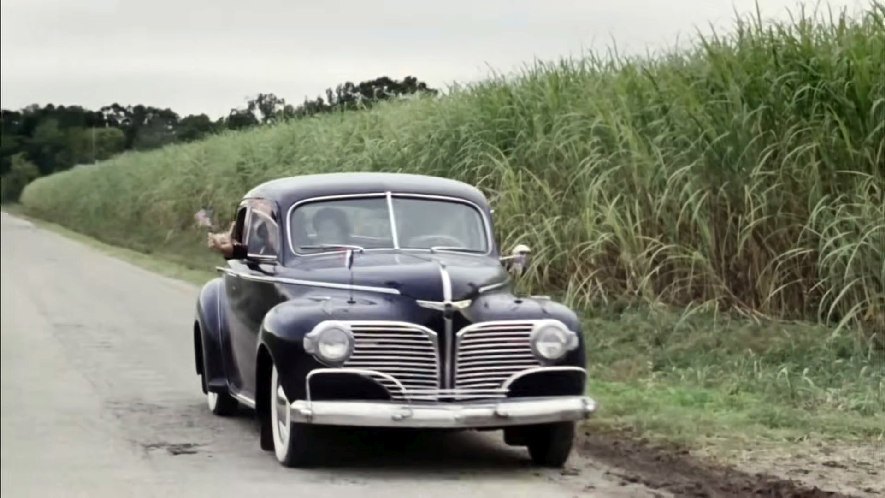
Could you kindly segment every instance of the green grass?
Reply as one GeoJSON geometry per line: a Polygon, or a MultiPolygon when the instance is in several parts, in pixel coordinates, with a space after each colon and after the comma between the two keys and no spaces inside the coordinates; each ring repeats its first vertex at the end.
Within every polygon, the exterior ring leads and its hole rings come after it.
{"type": "Polygon", "coordinates": [[[885,439],[885,359],[859,331],[834,334],[835,329],[807,323],[788,323],[688,311],[674,312],[662,309],[626,310],[620,315],[607,314],[585,320],[591,381],[589,391],[601,401],[600,415],[590,425],[605,430],[626,430],[649,437],[704,447],[731,447],[763,441],[789,441],[833,439],[844,441],[868,441],[885,439]]]}
{"type": "Polygon", "coordinates": [[[874,1],[860,16],[798,13],[792,22],[770,23],[754,18],[738,19],[731,34],[699,37],[691,48],[645,59],[623,59],[591,55],[578,59],[530,65],[520,74],[465,86],[442,98],[380,105],[368,111],[327,115],[117,158],[37,180],[26,188],[21,199],[29,213],[105,241],[206,271],[218,262],[204,247],[204,234],[192,226],[193,213],[206,206],[230,217],[240,196],[259,182],[283,176],[332,171],[398,171],[453,177],[479,186],[496,208],[496,236],[505,248],[521,241],[533,247],[536,263],[521,287],[534,292],[558,294],[578,309],[606,311],[587,322],[593,390],[602,401],[598,427],[629,428],[669,439],[722,438],[882,437],[885,336],[885,5],[874,1]]]}

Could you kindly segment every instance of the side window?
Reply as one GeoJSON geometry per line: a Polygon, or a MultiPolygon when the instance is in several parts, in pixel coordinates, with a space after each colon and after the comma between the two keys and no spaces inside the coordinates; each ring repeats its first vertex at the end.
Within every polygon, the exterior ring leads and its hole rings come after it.
{"type": "Polygon", "coordinates": [[[246,219],[248,210],[246,206],[240,206],[237,210],[234,225],[232,230],[231,237],[234,241],[242,243],[243,241],[246,229],[246,219]]]}
{"type": "Polygon", "coordinates": [[[280,247],[280,233],[279,226],[273,216],[273,211],[266,209],[262,209],[258,206],[254,206],[249,210],[248,217],[248,227],[245,243],[247,247],[247,253],[251,256],[273,257],[278,256],[280,247]]]}

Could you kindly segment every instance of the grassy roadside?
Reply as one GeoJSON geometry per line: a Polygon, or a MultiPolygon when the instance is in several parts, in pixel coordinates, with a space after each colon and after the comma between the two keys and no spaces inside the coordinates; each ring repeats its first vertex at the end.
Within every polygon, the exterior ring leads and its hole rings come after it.
{"type": "Polygon", "coordinates": [[[211,266],[201,266],[183,264],[181,259],[167,254],[151,254],[105,243],[95,238],[69,229],[54,223],[29,215],[22,206],[15,204],[4,204],[1,210],[10,214],[27,220],[42,228],[46,229],[86,245],[111,256],[124,260],[149,271],[197,285],[201,285],[216,275],[211,266]]]}
{"type": "MultiPolygon", "coordinates": [[[[590,377],[589,391],[602,405],[598,415],[586,424],[591,431],[624,432],[656,441],[680,444],[716,456],[728,457],[747,449],[776,445],[838,441],[842,444],[864,444],[885,442],[885,352],[875,349],[862,333],[797,322],[760,321],[703,310],[642,309],[586,310],[584,328],[587,336],[590,377]]],[[[107,244],[93,238],[27,215],[19,206],[4,206],[4,211],[26,218],[40,226],[157,273],[199,285],[214,276],[210,265],[180,263],[181,255],[148,254],[107,244]]]]}
{"type": "Polygon", "coordinates": [[[832,333],[834,329],[805,323],[758,321],[740,317],[658,310],[634,310],[615,315],[601,315],[586,320],[585,326],[590,346],[590,391],[602,401],[601,415],[589,424],[599,429],[625,431],[653,439],[678,443],[715,454],[770,443],[822,442],[865,443],[885,441],[885,357],[857,332],[832,333]]]}

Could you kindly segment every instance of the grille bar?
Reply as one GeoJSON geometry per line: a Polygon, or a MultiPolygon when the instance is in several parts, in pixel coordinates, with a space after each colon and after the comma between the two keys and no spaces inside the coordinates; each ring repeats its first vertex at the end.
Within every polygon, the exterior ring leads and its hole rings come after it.
{"type": "Polygon", "coordinates": [[[427,395],[420,394],[438,387],[440,374],[437,336],[435,332],[419,325],[405,322],[361,321],[348,322],[354,337],[354,352],[343,366],[380,372],[385,375],[369,375],[372,379],[384,386],[394,400],[415,399],[432,399],[427,395]],[[388,375],[395,378],[397,383],[383,376],[388,375]]]}
{"type": "Polygon", "coordinates": [[[506,390],[502,389],[503,383],[512,376],[527,369],[538,367],[540,363],[531,351],[530,336],[534,323],[530,321],[482,322],[462,329],[457,335],[457,354],[455,368],[455,388],[466,391],[498,389],[498,392],[487,397],[506,397],[506,390]]]}
{"type": "Polygon", "coordinates": [[[353,353],[343,366],[375,373],[367,375],[386,388],[394,400],[428,401],[493,399],[506,397],[505,382],[521,372],[541,366],[531,349],[530,338],[533,327],[537,322],[533,320],[515,320],[510,321],[484,322],[468,326],[460,330],[454,337],[454,359],[448,368],[452,369],[453,381],[451,388],[446,387],[442,374],[443,369],[442,354],[437,333],[426,327],[408,322],[382,321],[348,321],[355,340],[353,353]]]}

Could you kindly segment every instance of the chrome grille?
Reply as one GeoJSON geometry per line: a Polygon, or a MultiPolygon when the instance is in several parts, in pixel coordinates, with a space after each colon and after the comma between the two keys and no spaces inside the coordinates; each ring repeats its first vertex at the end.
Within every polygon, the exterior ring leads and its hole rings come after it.
{"type": "MultiPolygon", "coordinates": [[[[455,373],[455,388],[459,390],[491,390],[500,389],[503,383],[514,374],[530,368],[541,366],[531,350],[530,337],[534,323],[530,321],[500,321],[479,323],[462,329],[457,335],[457,351],[455,373]]],[[[502,390],[489,397],[504,397],[507,393],[502,390]]]]}
{"type": "Polygon", "coordinates": [[[364,322],[354,321],[348,322],[354,337],[354,351],[350,358],[345,362],[344,367],[377,371],[385,375],[370,375],[373,379],[382,384],[388,391],[393,399],[401,400],[406,398],[407,393],[410,399],[435,399],[435,393],[439,386],[439,362],[436,332],[424,327],[406,322],[364,322]],[[397,382],[393,382],[388,376],[395,378],[397,382]]]}

